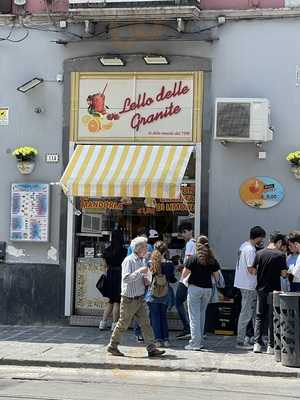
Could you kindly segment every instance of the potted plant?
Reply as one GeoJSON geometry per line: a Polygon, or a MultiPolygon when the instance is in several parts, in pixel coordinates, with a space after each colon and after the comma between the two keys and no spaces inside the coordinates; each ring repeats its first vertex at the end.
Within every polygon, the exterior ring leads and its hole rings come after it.
{"type": "Polygon", "coordinates": [[[27,146],[22,146],[24,147],[19,147],[15,149],[12,153],[12,155],[16,157],[17,161],[17,167],[20,173],[23,174],[30,174],[33,170],[35,166],[35,158],[38,154],[38,152],[35,148],[27,146]]]}
{"type": "Polygon", "coordinates": [[[300,150],[296,150],[298,151],[291,152],[288,154],[286,159],[290,162],[291,172],[294,173],[295,177],[298,179],[300,179],[300,150]]]}

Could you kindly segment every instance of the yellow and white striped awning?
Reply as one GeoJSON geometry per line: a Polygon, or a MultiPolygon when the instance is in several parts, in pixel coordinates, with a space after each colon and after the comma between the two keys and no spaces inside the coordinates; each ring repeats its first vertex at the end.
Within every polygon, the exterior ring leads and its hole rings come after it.
{"type": "Polygon", "coordinates": [[[75,150],[61,179],[60,183],[65,193],[70,196],[103,197],[134,197],[157,198],[178,198],[180,194],[180,187],[193,147],[189,146],[123,145],[78,145],[75,150]]]}

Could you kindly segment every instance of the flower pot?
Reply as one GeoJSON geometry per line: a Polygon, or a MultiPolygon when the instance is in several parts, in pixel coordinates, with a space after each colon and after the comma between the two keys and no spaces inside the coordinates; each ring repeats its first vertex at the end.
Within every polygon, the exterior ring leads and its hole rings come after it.
{"type": "Polygon", "coordinates": [[[300,165],[298,166],[294,165],[296,166],[292,166],[291,169],[291,171],[294,175],[296,179],[300,179],[300,165]]]}
{"type": "Polygon", "coordinates": [[[17,167],[20,173],[23,174],[31,174],[33,172],[35,165],[35,161],[33,160],[29,161],[17,161],[17,167]]]}

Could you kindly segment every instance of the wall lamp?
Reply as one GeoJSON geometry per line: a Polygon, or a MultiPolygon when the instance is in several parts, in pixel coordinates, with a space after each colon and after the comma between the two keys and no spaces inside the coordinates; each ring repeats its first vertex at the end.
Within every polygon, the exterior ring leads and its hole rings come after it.
{"type": "Polygon", "coordinates": [[[31,90],[35,87],[41,84],[44,80],[42,78],[38,78],[36,77],[31,80],[18,87],[17,90],[23,93],[25,93],[31,90]]]}
{"type": "Polygon", "coordinates": [[[97,57],[98,61],[104,66],[125,66],[125,62],[121,57],[117,56],[105,56],[101,57],[97,57]]]}
{"type": "Polygon", "coordinates": [[[146,64],[149,65],[165,65],[169,64],[169,62],[167,58],[163,56],[144,56],[143,58],[146,64]]]}

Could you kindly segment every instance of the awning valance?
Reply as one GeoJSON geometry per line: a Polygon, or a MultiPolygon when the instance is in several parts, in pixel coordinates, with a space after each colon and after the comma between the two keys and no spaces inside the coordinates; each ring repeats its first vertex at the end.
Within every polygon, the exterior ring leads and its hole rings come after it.
{"type": "Polygon", "coordinates": [[[135,197],[158,198],[178,198],[180,194],[180,187],[193,147],[189,146],[125,145],[78,145],[75,150],[63,175],[60,182],[65,193],[70,196],[103,197],[135,197]]]}

